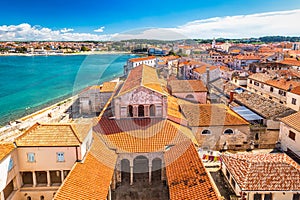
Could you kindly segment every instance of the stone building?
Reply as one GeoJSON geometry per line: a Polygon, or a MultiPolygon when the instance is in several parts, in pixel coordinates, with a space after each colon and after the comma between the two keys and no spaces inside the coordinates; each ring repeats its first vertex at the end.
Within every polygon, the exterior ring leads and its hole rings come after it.
{"type": "Polygon", "coordinates": [[[243,200],[249,199],[250,200],[294,200],[300,198],[300,168],[298,164],[285,154],[281,153],[274,153],[272,154],[245,154],[223,155],[221,156],[222,164],[221,170],[237,196],[238,196],[243,200]]]}

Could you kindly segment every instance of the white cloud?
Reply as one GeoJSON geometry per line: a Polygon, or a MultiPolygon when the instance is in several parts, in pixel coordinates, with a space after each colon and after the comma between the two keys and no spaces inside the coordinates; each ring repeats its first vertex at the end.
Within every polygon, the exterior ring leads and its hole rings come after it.
{"type": "MultiPolygon", "coordinates": [[[[137,39],[155,39],[168,40],[192,38],[211,38],[215,37],[232,38],[241,38],[256,37],[272,35],[295,36],[299,36],[299,29],[297,23],[295,23],[300,17],[300,10],[290,10],[288,11],[283,11],[262,13],[246,15],[219,17],[192,21],[180,26],[172,28],[142,28],[121,33],[100,35],[89,33],[76,33],[72,28],[66,28],[59,30],[53,30],[49,28],[37,26],[32,26],[26,23],[17,25],[4,25],[0,26],[0,41],[14,41],[37,40],[42,41],[46,40],[61,41],[72,41],[95,40],[95,41],[108,40],[137,39]]],[[[93,32],[103,33],[105,27],[101,27],[93,32]]]]}
{"type": "Polygon", "coordinates": [[[4,25],[0,26],[0,41],[80,41],[91,40],[95,41],[110,40],[111,36],[112,35],[99,35],[87,33],[72,33],[73,29],[68,28],[70,29],[65,28],[61,30],[53,30],[49,28],[42,27],[36,26],[31,26],[30,24],[24,23],[23,24],[15,25],[8,25],[10,26],[4,25]]]}
{"type": "Polygon", "coordinates": [[[288,11],[283,11],[263,13],[248,15],[244,15],[220,17],[192,21],[180,26],[172,28],[151,28],[146,30],[140,31],[136,34],[132,34],[133,31],[117,34],[116,39],[136,38],[137,39],[147,38],[152,39],[170,39],[203,38],[205,39],[214,37],[219,38],[219,37],[228,38],[241,38],[256,37],[272,35],[295,36],[299,36],[299,30],[298,26],[295,22],[295,20],[300,19],[300,10],[292,10],[288,11]]]}
{"type": "Polygon", "coordinates": [[[93,31],[95,32],[99,32],[99,33],[103,32],[105,27],[103,26],[95,30],[93,31]]]}
{"type": "Polygon", "coordinates": [[[64,28],[60,30],[60,32],[65,33],[69,32],[73,32],[74,30],[75,29],[68,28],[64,28]]]}

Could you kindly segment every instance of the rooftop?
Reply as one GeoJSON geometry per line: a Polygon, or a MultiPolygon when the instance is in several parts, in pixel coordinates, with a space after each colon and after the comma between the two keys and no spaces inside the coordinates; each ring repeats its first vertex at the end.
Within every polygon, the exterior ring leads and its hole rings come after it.
{"type": "Polygon", "coordinates": [[[10,154],[15,148],[14,144],[12,143],[0,143],[0,161],[10,154]]]}
{"type": "Polygon", "coordinates": [[[181,126],[169,120],[161,119],[152,119],[148,118],[142,119],[123,119],[119,120],[111,119],[103,116],[100,120],[98,124],[94,127],[94,131],[100,136],[110,148],[115,149],[119,152],[155,152],[164,151],[166,145],[173,145],[186,140],[191,140],[197,144],[193,134],[188,128],[181,126]]]}
{"type": "Polygon", "coordinates": [[[281,153],[275,153],[273,154],[244,154],[222,155],[221,158],[223,162],[226,166],[230,173],[233,175],[234,179],[243,191],[300,191],[300,167],[298,164],[285,154],[281,153]]]}
{"type": "Polygon", "coordinates": [[[168,83],[173,94],[174,93],[179,93],[196,92],[207,92],[207,88],[206,88],[201,80],[173,80],[168,83]]]}
{"type": "Polygon", "coordinates": [[[300,111],[298,111],[298,112],[288,116],[281,119],[282,122],[295,129],[300,132],[300,125],[299,121],[300,117],[300,111]]]}
{"type": "Polygon", "coordinates": [[[106,200],[108,193],[109,188],[112,178],[117,157],[115,153],[107,148],[103,142],[95,134],[93,144],[84,161],[80,163],[76,163],[64,182],[57,192],[54,198],[55,200],[76,199],[85,199],[106,200]]]}
{"type": "Polygon", "coordinates": [[[115,90],[117,83],[118,82],[104,82],[102,88],[101,87],[100,92],[113,92],[115,90]]]}
{"type": "Polygon", "coordinates": [[[286,90],[286,91],[290,89],[290,88],[294,88],[295,87],[300,86],[300,82],[292,81],[294,80],[278,79],[274,79],[266,81],[266,84],[268,84],[272,86],[276,87],[280,89],[286,90]]]}
{"type": "Polygon", "coordinates": [[[133,62],[138,62],[147,60],[156,59],[156,57],[154,56],[149,56],[147,57],[133,58],[128,61],[133,62]]]}
{"type": "Polygon", "coordinates": [[[22,146],[34,146],[36,147],[41,146],[76,146],[80,145],[88,133],[92,126],[88,124],[79,124],[81,125],[73,124],[44,124],[36,123],[23,134],[15,140],[17,146],[21,147],[22,146]]]}
{"type": "Polygon", "coordinates": [[[237,114],[234,112],[228,107],[222,104],[200,104],[186,103],[184,104],[180,104],[180,106],[184,114],[185,115],[190,126],[213,126],[234,125],[248,125],[249,123],[237,114]]]}
{"type": "Polygon", "coordinates": [[[120,90],[118,94],[118,96],[133,90],[141,86],[152,90],[157,92],[161,94],[165,94],[167,93],[165,84],[158,78],[157,72],[155,68],[153,67],[142,64],[132,69],[129,74],[126,80],[120,90]]]}
{"type": "Polygon", "coordinates": [[[166,173],[169,187],[170,199],[175,200],[189,199],[190,200],[215,200],[219,199],[216,189],[211,182],[208,173],[205,168],[192,142],[190,141],[186,141],[176,145],[166,152],[164,156],[166,168],[166,173]]]}

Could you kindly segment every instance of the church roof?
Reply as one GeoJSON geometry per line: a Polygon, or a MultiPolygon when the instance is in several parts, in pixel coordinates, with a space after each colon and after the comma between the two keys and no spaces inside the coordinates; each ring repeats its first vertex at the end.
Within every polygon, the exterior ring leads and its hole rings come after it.
{"type": "Polygon", "coordinates": [[[176,145],[169,150],[165,152],[164,156],[166,169],[166,173],[169,187],[170,199],[175,200],[187,199],[192,200],[219,200],[217,190],[212,183],[206,170],[195,148],[194,144],[190,141],[186,141],[176,145]]]}
{"type": "Polygon", "coordinates": [[[189,128],[184,127],[169,120],[163,119],[152,119],[148,118],[140,119],[123,119],[119,120],[111,119],[103,116],[100,120],[98,124],[94,128],[94,132],[96,132],[110,148],[117,149],[117,152],[157,152],[164,151],[165,147],[169,145],[173,145],[183,141],[190,140],[197,144],[197,142],[193,134],[189,128]]]}
{"type": "Polygon", "coordinates": [[[166,87],[165,84],[158,77],[157,72],[155,68],[147,65],[142,64],[132,69],[122,87],[117,95],[118,96],[133,90],[141,86],[149,89],[164,95],[168,94],[167,93],[166,87]]]}

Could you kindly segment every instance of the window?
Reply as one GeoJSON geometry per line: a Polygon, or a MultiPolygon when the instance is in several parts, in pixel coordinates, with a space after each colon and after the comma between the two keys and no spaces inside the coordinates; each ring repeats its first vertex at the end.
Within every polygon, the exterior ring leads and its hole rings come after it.
{"type": "Polygon", "coordinates": [[[228,170],[226,168],[226,176],[228,179],[229,181],[230,177],[230,174],[228,170]]]}
{"type": "Polygon", "coordinates": [[[270,87],[270,92],[273,92],[274,89],[272,88],[274,87],[270,87]]]}
{"type": "Polygon", "coordinates": [[[259,83],[255,81],[254,80],[254,84],[255,86],[259,86],[259,83]]]}
{"type": "Polygon", "coordinates": [[[281,90],[279,90],[278,93],[279,94],[282,96],[286,96],[286,92],[281,90]]]}
{"type": "Polygon", "coordinates": [[[12,158],[11,157],[9,163],[8,167],[8,171],[10,171],[13,167],[14,163],[12,158]]]}
{"type": "Polygon", "coordinates": [[[291,200],[300,200],[300,194],[298,192],[297,194],[293,194],[293,199],[291,200]]]}
{"type": "Polygon", "coordinates": [[[262,90],[264,88],[264,84],[262,82],[261,86],[262,90]]]}
{"type": "Polygon", "coordinates": [[[254,194],[254,200],[261,200],[262,199],[262,195],[260,194],[254,194]]]}
{"type": "Polygon", "coordinates": [[[291,103],[294,105],[296,105],[296,100],[298,99],[293,98],[292,99],[291,103]]]}
{"type": "Polygon", "coordinates": [[[133,107],[134,106],[130,105],[128,107],[128,117],[133,117],[133,107]]]}
{"type": "Polygon", "coordinates": [[[27,161],[30,162],[35,162],[35,154],[33,153],[27,153],[27,161]]]}
{"type": "Polygon", "coordinates": [[[210,134],[211,134],[211,131],[206,129],[207,130],[203,130],[202,133],[203,135],[210,134]]]}
{"type": "Polygon", "coordinates": [[[152,103],[149,108],[150,114],[150,116],[155,116],[155,107],[152,103]]]}
{"type": "Polygon", "coordinates": [[[234,133],[232,129],[226,129],[224,132],[224,134],[233,134],[234,133]]]}
{"type": "Polygon", "coordinates": [[[45,199],[43,195],[41,197],[40,195],[40,200],[44,200],[45,199]]]}
{"type": "Polygon", "coordinates": [[[248,81],[251,83],[249,84],[252,84],[252,80],[248,81]]]}
{"type": "Polygon", "coordinates": [[[289,131],[289,138],[295,141],[295,137],[296,135],[293,131],[289,131]]]}
{"type": "Polygon", "coordinates": [[[236,184],[233,178],[232,177],[231,181],[232,186],[235,190],[235,186],[236,184]]]}
{"type": "Polygon", "coordinates": [[[272,193],[268,193],[270,194],[265,194],[264,196],[264,200],[272,200],[272,193]]]}
{"type": "Polygon", "coordinates": [[[64,162],[65,161],[64,157],[64,153],[62,152],[58,152],[57,155],[57,162],[64,162]]]}
{"type": "Polygon", "coordinates": [[[138,108],[138,117],[144,117],[144,106],[143,105],[139,105],[138,108]]]}

